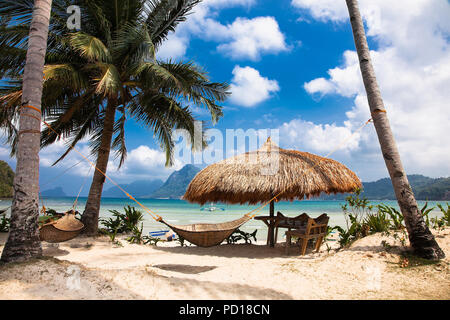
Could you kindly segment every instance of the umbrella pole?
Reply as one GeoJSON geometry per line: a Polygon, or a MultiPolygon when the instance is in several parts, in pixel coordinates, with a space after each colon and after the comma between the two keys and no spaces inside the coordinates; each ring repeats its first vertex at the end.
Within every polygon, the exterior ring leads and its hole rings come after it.
{"type": "MultiPolygon", "coordinates": [[[[274,247],[275,242],[274,233],[274,227],[275,221],[272,219],[270,219],[269,234],[269,239],[270,247],[274,247]]],[[[273,199],[270,203],[270,217],[273,218],[274,216],[274,201],[273,199]]]]}

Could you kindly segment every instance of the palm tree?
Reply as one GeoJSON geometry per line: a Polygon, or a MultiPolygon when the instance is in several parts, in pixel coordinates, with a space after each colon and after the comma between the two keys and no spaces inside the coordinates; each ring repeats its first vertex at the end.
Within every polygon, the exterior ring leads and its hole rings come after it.
{"type": "MultiPolygon", "coordinates": [[[[82,17],[81,31],[69,32],[61,24],[68,17],[63,8],[65,1],[54,0],[54,10],[45,69],[44,96],[42,103],[44,116],[51,123],[52,129],[46,128],[42,134],[42,147],[46,146],[61,138],[69,138],[69,147],[57,162],[64,158],[77,143],[87,137],[91,138],[91,149],[96,158],[96,167],[82,219],[86,226],[85,233],[94,236],[97,232],[101,196],[111,150],[114,150],[122,165],[126,157],[125,122],[131,118],[153,131],[162,149],[166,151],[166,164],[171,165],[174,145],[171,134],[173,129],[186,129],[189,133],[194,147],[194,119],[188,104],[203,105],[208,109],[214,123],[222,116],[222,108],[215,102],[226,100],[228,84],[209,82],[206,72],[192,63],[186,63],[156,60],[155,53],[169,32],[173,31],[199,1],[195,0],[172,0],[160,1],[138,0],[104,0],[74,1],[81,7],[82,17]]],[[[20,93],[20,85],[11,84],[11,88],[5,88],[2,100],[9,108],[0,118],[7,127],[20,93]]],[[[14,145],[15,137],[13,128],[11,128],[10,142],[14,145]]]]}
{"type": "MultiPolygon", "coordinates": [[[[40,137],[40,113],[42,92],[43,72],[52,0],[35,0],[29,32],[28,49],[26,55],[23,77],[22,106],[20,113],[17,146],[17,159],[16,172],[14,180],[14,193],[11,212],[11,224],[8,238],[2,253],[1,260],[6,262],[21,261],[40,256],[42,251],[38,228],[39,205],[39,163],[40,137]]],[[[0,14],[2,14],[12,6],[10,1],[3,1],[0,6],[0,14]]],[[[2,25],[7,23],[2,17],[2,25]]]]}
{"type": "Polygon", "coordinates": [[[418,206],[401,161],[397,146],[393,136],[379,88],[371,61],[370,54],[365,34],[364,26],[360,13],[357,0],[346,0],[349,13],[363,80],[373,121],[377,134],[381,149],[393,186],[399,206],[403,215],[411,246],[417,255],[427,259],[436,260],[444,258],[445,254],[438,245],[429,229],[426,225],[418,206]]]}

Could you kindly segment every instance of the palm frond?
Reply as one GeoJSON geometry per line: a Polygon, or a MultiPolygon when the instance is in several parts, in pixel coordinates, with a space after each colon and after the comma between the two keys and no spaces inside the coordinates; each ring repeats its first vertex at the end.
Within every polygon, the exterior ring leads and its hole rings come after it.
{"type": "Polygon", "coordinates": [[[148,14],[147,23],[148,27],[151,32],[151,37],[155,47],[159,47],[161,43],[165,40],[170,32],[174,32],[177,25],[185,20],[190,13],[194,6],[201,2],[201,0],[164,0],[158,1],[154,0],[152,1],[148,1],[148,14]]]}
{"type": "Polygon", "coordinates": [[[70,39],[70,44],[72,48],[78,52],[81,56],[85,58],[90,62],[97,62],[108,63],[112,62],[111,54],[105,44],[98,38],[94,36],[82,32],[71,33],[69,37],[70,39]]]}
{"type": "Polygon", "coordinates": [[[125,112],[123,106],[118,109],[123,114],[116,122],[114,126],[114,134],[116,135],[113,141],[111,146],[114,151],[115,149],[115,157],[120,158],[118,167],[121,168],[126,159],[127,153],[125,134],[126,113],[125,112]]]}

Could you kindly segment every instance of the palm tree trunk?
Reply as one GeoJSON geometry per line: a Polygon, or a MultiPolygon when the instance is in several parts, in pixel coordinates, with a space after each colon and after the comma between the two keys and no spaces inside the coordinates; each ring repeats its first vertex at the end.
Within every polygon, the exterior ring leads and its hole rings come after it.
{"type": "Polygon", "coordinates": [[[1,261],[12,262],[24,261],[34,257],[42,256],[42,249],[39,237],[38,223],[39,211],[39,161],[41,113],[40,115],[43,81],[43,71],[47,46],[47,41],[52,0],[35,0],[29,36],[29,41],[23,79],[23,85],[22,106],[31,106],[37,109],[23,107],[20,112],[16,172],[14,180],[14,193],[11,212],[11,221],[10,232],[2,254],[1,261]]]}
{"type": "Polygon", "coordinates": [[[94,236],[97,235],[98,229],[99,211],[100,211],[101,198],[105,177],[102,173],[106,173],[110,153],[114,127],[116,108],[117,103],[113,101],[108,101],[108,105],[106,109],[102,135],[100,147],[98,151],[96,166],[97,170],[95,170],[84,212],[81,219],[85,226],[83,234],[90,236],[94,236]]]}
{"type": "Polygon", "coordinates": [[[408,232],[410,244],[416,255],[427,259],[436,260],[444,258],[445,254],[438,245],[434,237],[425,223],[416,201],[402,164],[395,140],[392,133],[371,60],[363,23],[360,13],[357,0],[346,0],[353,32],[356,47],[359,59],[362,76],[374,125],[376,130],[384,160],[389,173],[398,202],[399,206],[404,217],[406,228],[408,232]]]}

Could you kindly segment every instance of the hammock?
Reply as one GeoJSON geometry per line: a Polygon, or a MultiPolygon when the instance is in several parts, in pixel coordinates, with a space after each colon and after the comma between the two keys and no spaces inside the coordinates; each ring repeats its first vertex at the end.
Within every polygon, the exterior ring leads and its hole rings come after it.
{"type": "Polygon", "coordinates": [[[232,221],[214,224],[206,223],[202,223],[187,225],[173,225],[169,224],[163,220],[159,221],[165,224],[181,237],[194,244],[201,247],[209,247],[218,245],[226,239],[238,228],[253,218],[250,215],[246,215],[238,219],[232,221]]]}
{"type": "Polygon", "coordinates": [[[52,243],[57,243],[67,241],[72,239],[79,235],[79,234],[84,227],[84,224],[76,218],[73,211],[69,211],[61,218],[55,221],[50,222],[45,224],[39,228],[40,236],[40,240],[52,243]]]}

